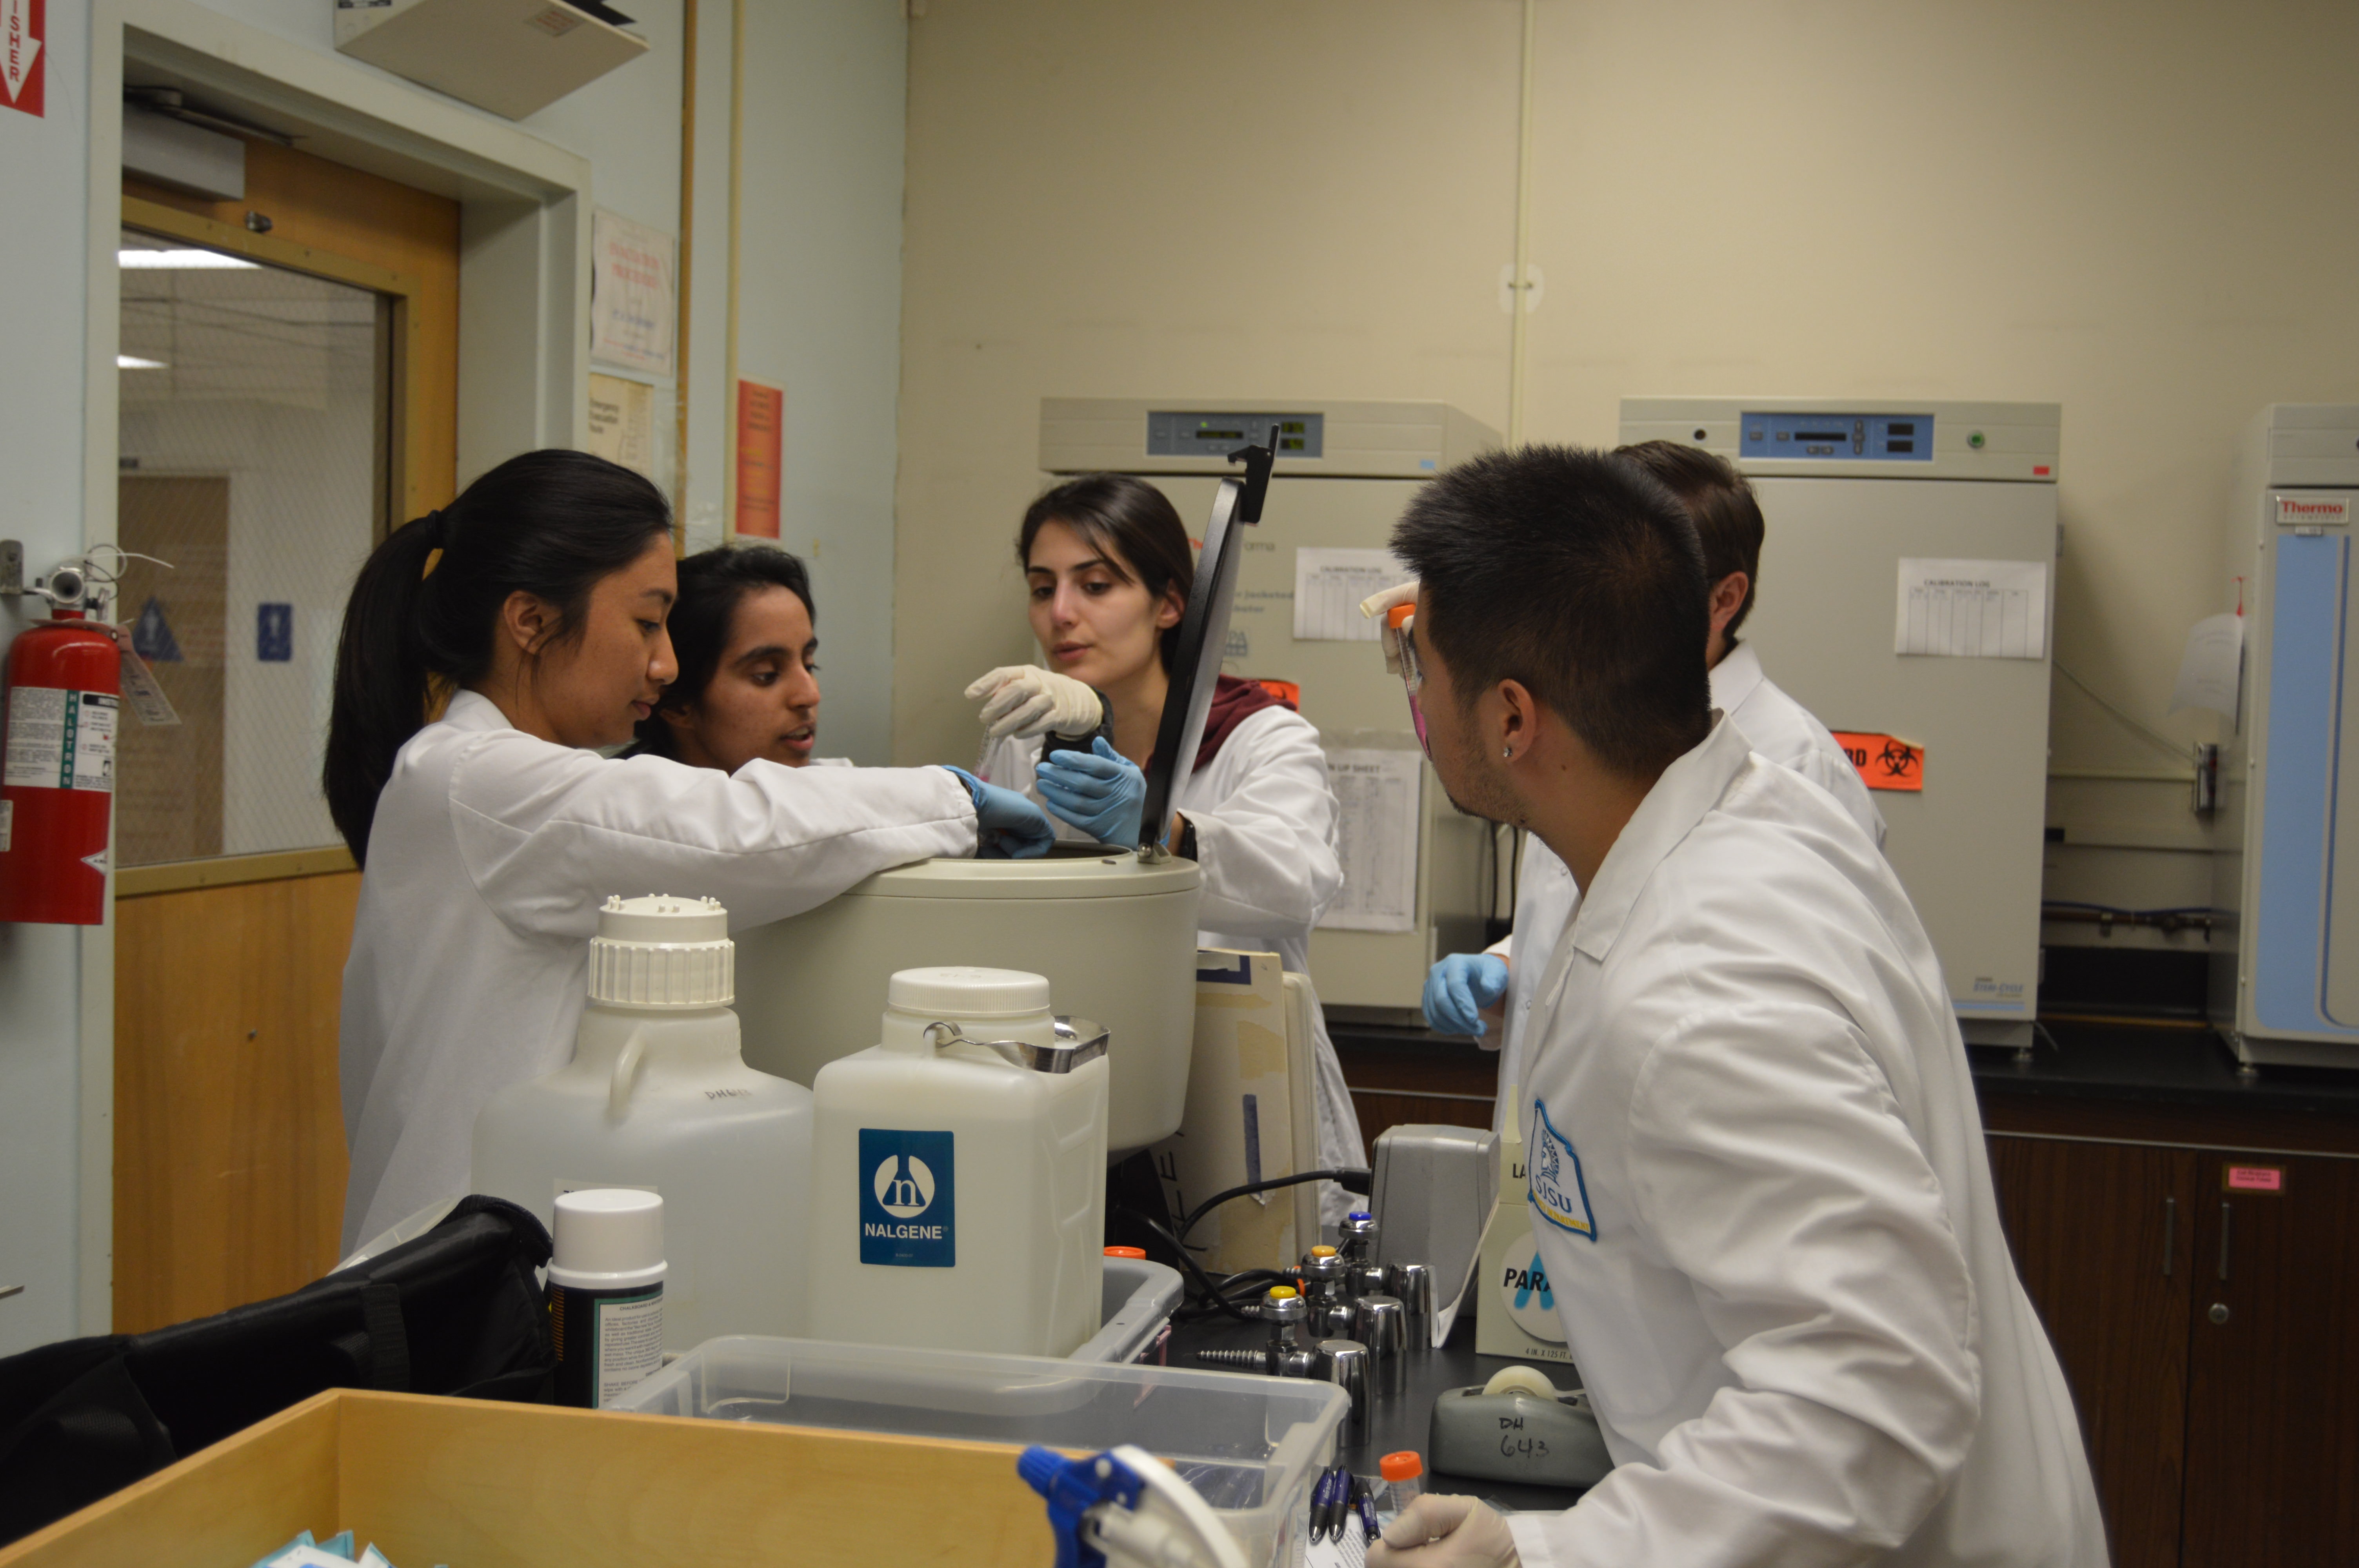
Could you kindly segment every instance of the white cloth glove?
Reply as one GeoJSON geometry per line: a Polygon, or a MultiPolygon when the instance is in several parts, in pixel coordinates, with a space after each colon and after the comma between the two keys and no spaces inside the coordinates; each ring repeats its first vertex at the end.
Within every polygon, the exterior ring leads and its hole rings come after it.
{"type": "Polygon", "coordinates": [[[1384,1528],[1382,1541],[1369,1545],[1365,1568],[1520,1568],[1520,1562],[1509,1527],[1500,1515],[1472,1497],[1430,1493],[1421,1495],[1384,1528]]]}
{"type": "Polygon", "coordinates": [[[980,716],[992,743],[1012,736],[1027,738],[1046,733],[1087,735],[1098,730],[1103,709],[1098,693],[1082,682],[1031,665],[995,668],[965,687],[964,697],[984,702],[980,716]]]}
{"type": "Polygon", "coordinates": [[[1362,616],[1379,621],[1379,637],[1387,671],[1395,676],[1401,676],[1402,670],[1398,633],[1388,624],[1384,623],[1387,611],[1398,604],[1414,604],[1419,589],[1419,581],[1413,579],[1364,599],[1359,607],[1362,616]]]}

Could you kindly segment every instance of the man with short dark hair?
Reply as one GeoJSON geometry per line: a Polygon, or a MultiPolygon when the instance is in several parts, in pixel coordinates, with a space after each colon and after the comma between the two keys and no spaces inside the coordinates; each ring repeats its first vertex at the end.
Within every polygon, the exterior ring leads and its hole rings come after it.
{"type": "Polygon", "coordinates": [[[1900,885],[1866,836],[1823,791],[1761,758],[1711,705],[1704,664],[1707,583],[1692,522],[1662,485],[1628,459],[1562,448],[1478,458],[1423,489],[1396,530],[1392,548],[1421,579],[1405,654],[1435,772],[1460,809],[1527,828],[1567,863],[1582,892],[1531,1010],[1523,1123],[1534,1232],[1570,1348],[1617,1467],[1570,1511],[1501,1518],[1469,1498],[1427,1497],[1396,1520],[1370,1568],[1890,1563],[2101,1568],[2106,1549],[2071,1401],[2002,1236],[1964,1052],[1935,957],[1900,885]]]}
{"type": "MultiPolygon", "coordinates": [[[[1825,789],[1881,849],[1886,826],[1854,766],[1822,722],[1767,677],[1756,650],[1736,636],[1756,600],[1766,527],[1756,496],[1745,477],[1722,457],[1697,447],[1659,439],[1615,449],[1670,489],[1697,527],[1707,580],[1706,661],[1712,706],[1726,713],[1755,751],[1825,789]]],[[[1539,972],[1570,915],[1578,892],[1568,869],[1543,843],[1527,842],[1518,870],[1511,931],[1482,954],[1451,954],[1433,964],[1425,992],[1428,1023],[1442,1033],[1472,1034],[1500,1050],[1499,1078],[1503,1090],[1521,1082],[1526,1015],[1539,972]],[[1487,1011],[1503,1022],[1495,1041],[1482,1016],[1487,1011]]],[[[1504,1092],[1497,1115],[1506,1114],[1504,1092]]]]}

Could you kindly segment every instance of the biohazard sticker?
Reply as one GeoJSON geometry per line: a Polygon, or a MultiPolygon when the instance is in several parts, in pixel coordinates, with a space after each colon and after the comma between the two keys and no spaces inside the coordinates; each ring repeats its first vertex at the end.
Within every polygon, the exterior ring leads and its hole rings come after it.
{"type": "Polygon", "coordinates": [[[1544,1219],[1560,1228],[1596,1241],[1596,1227],[1579,1156],[1569,1141],[1553,1127],[1544,1100],[1534,1100],[1534,1127],[1527,1162],[1529,1173],[1529,1206],[1544,1219]]]}
{"type": "Polygon", "coordinates": [[[1885,733],[1832,731],[1832,737],[1854,765],[1865,787],[1874,790],[1921,793],[1924,788],[1925,748],[1885,733]]]}

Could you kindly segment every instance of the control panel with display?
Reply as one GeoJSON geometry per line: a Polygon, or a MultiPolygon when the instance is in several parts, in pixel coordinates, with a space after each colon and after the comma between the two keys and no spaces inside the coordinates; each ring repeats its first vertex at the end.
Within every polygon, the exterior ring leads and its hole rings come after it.
{"type": "Polygon", "coordinates": [[[1740,456],[1745,459],[1837,459],[1868,460],[1930,461],[1932,458],[1934,420],[1931,415],[1747,412],[1742,416],[1740,456]]]}
{"type": "Polygon", "coordinates": [[[1323,414],[1259,414],[1151,411],[1147,416],[1147,455],[1221,458],[1245,447],[1269,443],[1274,433],[1277,458],[1317,459],[1323,455],[1323,414]]]}

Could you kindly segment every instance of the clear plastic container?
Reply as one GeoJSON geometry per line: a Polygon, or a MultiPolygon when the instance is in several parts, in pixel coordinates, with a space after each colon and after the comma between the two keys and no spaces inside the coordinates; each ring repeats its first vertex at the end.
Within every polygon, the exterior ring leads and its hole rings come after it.
{"type": "Polygon", "coordinates": [[[752,1337],[730,1337],[704,1344],[628,1390],[611,1408],[669,1415],[1007,1444],[1011,1482],[1017,1446],[1031,1444],[1089,1453],[1130,1442],[1166,1460],[1218,1511],[1253,1564],[1288,1563],[1303,1534],[1310,1483],[1332,1459],[1347,1398],[1333,1383],[1196,1370],[752,1337]]]}

